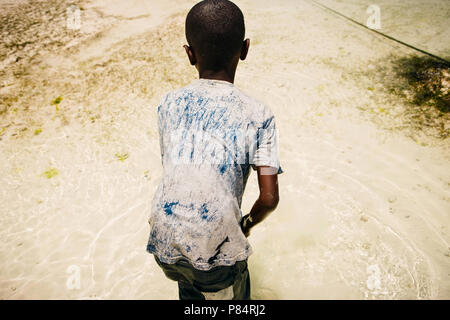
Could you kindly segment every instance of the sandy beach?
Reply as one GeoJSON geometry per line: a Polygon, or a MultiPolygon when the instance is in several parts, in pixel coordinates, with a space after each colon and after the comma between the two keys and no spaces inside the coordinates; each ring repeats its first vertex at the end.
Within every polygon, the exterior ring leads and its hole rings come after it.
{"type": "MultiPolygon", "coordinates": [[[[93,1],[1,1],[0,98],[0,299],[178,299],[178,286],[166,278],[151,256],[145,251],[149,229],[147,221],[154,191],[162,174],[157,131],[156,104],[164,93],[187,84],[198,76],[185,57],[184,18],[196,1],[173,0],[93,1]],[[67,28],[67,8],[73,4],[80,10],[80,29],[67,28]]],[[[280,140],[280,159],[284,172],[279,178],[281,203],[275,212],[253,231],[250,240],[254,253],[249,259],[253,299],[450,299],[450,112],[439,112],[439,117],[417,116],[406,99],[392,86],[406,81],[395,77],[399,59],[418,53],[332,14],[307,0],[259,1],[235,0],[243,11],[251,44],[248,58],[238,66],[235,85],[268,104],[276,116],[280,140]]],[[[389,7],[388,1],[380,1],[383,31],[449,60],[449,36],[450,2],[433,0],[428,8],[413,0],[389,7]],[[419,23],[411,27],[411,19],[419,23]]],[[[320,2],[364,22],[368,1],[325,1],[320,2]]],[[[259,192],[254,174],[249,178],[242,209],[247,214],[259,192]]]]}

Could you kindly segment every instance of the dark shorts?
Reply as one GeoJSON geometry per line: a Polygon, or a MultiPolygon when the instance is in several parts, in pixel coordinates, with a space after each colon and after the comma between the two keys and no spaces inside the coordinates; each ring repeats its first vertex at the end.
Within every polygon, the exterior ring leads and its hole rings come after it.
{"type": "Polygon", "coordinates": [[[207,271],[195,269],[187,260],[180,260],[174,264],[169,264],[163,263],[154,255],[157,264],[161,267],[167,278],[178,282],[180,300],[194,300],[217,299],[250,300],[250,279],[247,264],[247,260],[239,261],[231,266],[219,266],[207,271]]]}

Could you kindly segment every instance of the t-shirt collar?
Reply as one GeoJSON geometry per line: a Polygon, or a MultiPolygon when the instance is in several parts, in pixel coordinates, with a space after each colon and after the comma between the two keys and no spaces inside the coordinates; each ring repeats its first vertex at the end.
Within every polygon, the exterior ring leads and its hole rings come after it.
{"type": "Polygon", "coordinates": [[[214,86],[221,85],[230,86],[230,87],[234,86],[234,84],[230,82],[224,80],[210,79],[200,78],[196,80],[196,81],[200,83],[209,85],[214,86]]]}

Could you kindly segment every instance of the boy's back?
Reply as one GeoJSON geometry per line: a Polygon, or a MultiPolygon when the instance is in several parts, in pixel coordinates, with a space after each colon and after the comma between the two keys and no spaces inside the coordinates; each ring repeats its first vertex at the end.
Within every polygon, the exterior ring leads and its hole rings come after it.
{"type": "Polygon", "coordinates": [[[233,265],[237,261],[245,260],[253,251],[240,226],[242,196],[251,166],[255,167],[261,165],[279,168],[276,150],[276,135],[274,118],[268,107],[245,94],[230,82],[210,79],[197,79],[187,86],[166,95],[158,107],[159,136],[164,171],[162,179],[154,198],[152,212],[150,219],[151,231],[147,250],[157,256],[161,262],[171,264],[181,259],[185,259],[198,270],[208,270],[217,266],[233,265]]]}
{"type": "Polygon", "coordinates": [[[275,120],[270,110],[263,104],[249,97],[233,85],[238,61],[246,59],[251,40],[245,38],[245,25],[242,11],[230,0],[203,0],[192,7],[187,16],[185,28],[188,45],[183,46],[191,65],[197,69],[200,78],[187,86],[166,95],[158,107],[158,122],[162,162],[164,170],[162,180],[154,197],[150,220],[150,235],[146,250],[154,254],[156,261],[168,278],[178,282],[180,299],[250,299],[250,277],[247,265],[247,257],[253,252],[247,239],[253,227],[265,219],[277,206],[279,199],[277,174],[282,172],[278,160],[275,120]],[[249,213],[242,217],[241,208],[242,197],[251,166],[256,170],[260,192],[249,213]]]}

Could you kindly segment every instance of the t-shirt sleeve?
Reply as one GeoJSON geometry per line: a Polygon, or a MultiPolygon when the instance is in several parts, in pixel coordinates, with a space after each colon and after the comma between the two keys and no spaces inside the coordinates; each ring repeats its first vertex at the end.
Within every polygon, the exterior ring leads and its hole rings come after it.
{"type": "Polygon", "coordinates": [[[279,174],[284,173],[280,165],[278,150],[278,135],[274,116],[271,112],[267,112],[267,116],[261,127],[257,129],[256,134],[256,146],[254,150],[253,158],[249,161],[255,171],[257,166],[267,166],[273,168],[272,173],[268,174],[279,174]]]}

